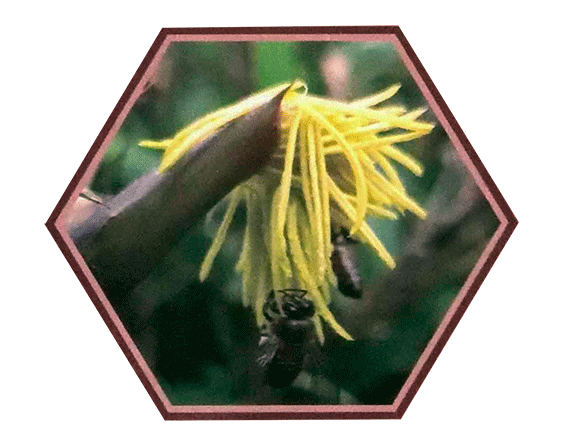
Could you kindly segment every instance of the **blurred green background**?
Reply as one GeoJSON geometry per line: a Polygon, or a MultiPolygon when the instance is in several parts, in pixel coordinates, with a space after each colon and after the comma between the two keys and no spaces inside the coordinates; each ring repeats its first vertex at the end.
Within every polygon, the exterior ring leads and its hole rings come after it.
{"type": "MultiPolygon", "coordinates": [[[[370,224],[399,264],[392,273],[365,247],[358,248],[358,264],[366,286],[366,298],[357,301],[337,295],[333,308],[340,321],[358,340],[348,343],[328,330],[321,363],[308,369],[290,388],[277,390],[260,385],[255,368],[259,335],[250,311],[240,306],[240,280],[234,269],[244,224],[244,212],[240,210],[207,283],[197,281],[197,272],[221,217],[217,212],[193,228],[148,279],[139,285],[129,299],[132,312],[117,311],[173,404],[391,404],[498,225],[497,219],[455,154],[447,135],[439,125],[428,137],[399,145],[422,162],[427,172],[420,179],[400,168],[400,174],[411,196],[429,211],[429,218],[423,223],[408,215],[398,222],[370,220],[370,224]]],[[[254,43],[174,43],[168,48],[157,73],[128,115],[104,157],[90,186],[94,192],[113,196],[133,180],[158,166],[161,152],[136,146],[140,140],[168,138],[197,118],[268,86],[298,78],[307,82],[310,93],[348,100],[372,93],[399,82],[403,87],[391,101],[404,104],[410,109],[428,106],[393,46],[388,43],[297,42],[258,42],[254,43]]],[[[422,119],[437,122],[429,111],[422,119]]]]}

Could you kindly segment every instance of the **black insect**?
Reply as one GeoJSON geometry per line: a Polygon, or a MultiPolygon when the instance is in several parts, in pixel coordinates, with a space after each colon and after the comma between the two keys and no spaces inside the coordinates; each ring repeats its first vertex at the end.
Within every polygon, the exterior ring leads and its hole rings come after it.
{"type": "Polygon", "coordinates": [[[275,388],[281,388],[290,385],[303,369],[305,359],[310,349],[310,345],[314,346],[314,327],[311,319],[315,313],[314,303],[304,296],[308,293],[304,290],[289,289],[285,290],[272,291],[265,302],[263,310],[268,325],[264,328],[259,344],[265,353],[258,359],[259,364],[265,368],[265,379],[267,384],[275,388]]]}
{"type": "Polygon", "coordinates": [[[333,232],[332,237],[333,248],[331,258],[332,268],[337,279],[339,292],[348,297],[358,299],[362,297],[362,282],[358,272],[354,255],[355,251],[355,245],[357,245],[358,241],[350,237],[348,231],[343,228],[338,232],[333,232]]]}

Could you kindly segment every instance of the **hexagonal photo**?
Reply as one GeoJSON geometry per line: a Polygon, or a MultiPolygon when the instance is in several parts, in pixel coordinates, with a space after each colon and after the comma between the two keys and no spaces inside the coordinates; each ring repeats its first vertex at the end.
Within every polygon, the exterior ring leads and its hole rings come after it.
{"type": "Polygon", "coordinates": [[[64,240],[82,281],[160,409],[166,414],[233,413],[308,413],[324,406],[329,413],[370,412],[369,417],[399,417],[418,387],[480,283],[504,228],[504,209],[493,198],[488,179],[456,131],[404,45],[391,33],[323,38],[323,34],[262,37],[258,35],[196,35],[189,32],[162,32],[79,172],[60,217],[64,240]]]}

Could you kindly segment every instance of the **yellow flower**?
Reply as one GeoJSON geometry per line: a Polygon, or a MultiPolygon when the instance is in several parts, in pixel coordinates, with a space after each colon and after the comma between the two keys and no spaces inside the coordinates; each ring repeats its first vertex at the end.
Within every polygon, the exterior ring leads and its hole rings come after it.
{"type": "Polygon", "coordinates": [[[270,291],[291,288],[299,288],[307,291],[316,308],[314,323],[319,339],[323,342],[322,318],[338,333],[348,340],[353,339],[336,320],[328,307],[336,281],[330,259],[333,248],[331,234],[333,229],[344,227],[361,242],[370,246],[389,268],[394,268],[396,263],[364,219],[369,216],[395,220],[401,212],[410,211],[422,219],[427,213],[408,195],[391,162],[397,162],[418,176],[423,172],[420,164],[397,148],[394,144],[422,137],[433,129],[433,125],[417,120],[425,110],[408,111],[402,106],[377,106],[396,94],[401,86],[395,85],[377,94],[348,103],[308,95],[306,85],[298,81],[292,84],[281,85],[254,95],[232,106],[221,109],[194,122],[171,138],[160,142],[144,141],[141,146],[165,149],[159,171],[166,170],[190,149],[228,122],[248,112],[288,88],[281,105],[281,138],[278,152],[260,172],[235,188],[229,195],[225,215],[201,266],[200,280],[206,279],[223,243],[238,205],[244,202],[248,212],[241,253],[236,268],[242,275],[242,298],[245,306],[253,306],[258,326],[264,325],[263,305],[270,291]]]}

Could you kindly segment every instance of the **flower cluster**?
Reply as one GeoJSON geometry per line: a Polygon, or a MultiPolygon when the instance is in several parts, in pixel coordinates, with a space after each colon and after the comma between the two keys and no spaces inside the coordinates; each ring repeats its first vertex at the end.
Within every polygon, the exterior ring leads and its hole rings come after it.
{"type": "Polygon", "coordinates": [[[421,165],[394,145],[421,137],[432,130],[433,125],[418,120],[425,110],[408,111],[400,106],[379,105],[395,95],[400,87],[396,85],[372,96],[346,103],[308,95],[305,84],[297,82],[279,86],[257,94],[233,106],[221,109],[198,120],[182,130],[172,138],[160,142],[144,141],[141,146],[165,149],[159,171],[167,169],[188,150],[228,122],[242,115],[288,88],[281,105],[281,138],[278,151],[260,172],[238,186],[229,194],[225,214],[201,266],[200,279],[206,278],[225,239],[238,205],[243,202],[248,210],[241,254],[235,267],[242,275],[242,295],[244,306],[253,306],[258,325],[264,325],[263,305],[270,291],[291,288],[305,289],[316,307],[314,322],[319,339],[323,341],[322,320],[326,321],[338,334],[347,339],[353,339],[336,320],[328,306],[332,297],[331,290],[337,284],[330,258],[333,250],[331,236],[334,229],[346,228],[355,239],[370,246],[391,269],[396,263],[365,220],[368,216],[395,220],[402,212],[409,211],[421,218],[427,214],[406,192],[393,163],[398,163],[417,175],[423,174],[421,165]]]}

